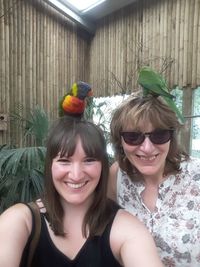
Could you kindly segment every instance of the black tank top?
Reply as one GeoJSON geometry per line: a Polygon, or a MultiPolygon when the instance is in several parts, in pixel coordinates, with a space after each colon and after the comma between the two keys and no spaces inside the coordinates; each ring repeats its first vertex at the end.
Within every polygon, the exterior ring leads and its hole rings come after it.
{"type": "MultiPolygon", "coordinates": [[[[50,238],[46,223],[44,214],[41,214],[41,232],[39,241],[35,253],[33,260],[34,266],[41,267],[122,267],[115,258],[111,250],[109,241],[112,224],[119,207],[117,207],[112,219],[105,229],[101,236],[96,236],[90,239],[87,239],[86,241],[76,256],[73,260],[70,259],[59,250],[56,247],[50,238]]],[[[28,244],[27,244],[20,267],[27,267],[25,262],[27,257],[28,244]]]]}

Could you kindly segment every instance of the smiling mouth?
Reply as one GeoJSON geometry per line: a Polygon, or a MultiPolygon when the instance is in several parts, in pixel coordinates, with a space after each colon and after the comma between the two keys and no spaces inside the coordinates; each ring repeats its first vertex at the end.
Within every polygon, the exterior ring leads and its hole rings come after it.
{"type": "Polygon", "coordinates": [[[139,155],[136,156],[143,161],[149,161],[149,162],[153,161],[157,158],[158,154],[153,156],[148,157],[139,155]]]}
{"type": "Polygon", "coordinates": [[[86,182],[80,183],[77,184],[68,182],[66,183],[70,188],[77,189],[81,188],[87,184],[88,182],[87,180],[86,182]]]}

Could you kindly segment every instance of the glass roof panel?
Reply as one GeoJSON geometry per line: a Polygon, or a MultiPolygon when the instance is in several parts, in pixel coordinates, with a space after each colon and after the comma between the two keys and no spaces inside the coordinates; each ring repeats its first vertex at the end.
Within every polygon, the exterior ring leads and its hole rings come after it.
{"type": "Polygon", "coordinates": [[[69,4],[73,6],[80,11],[85,12],[86,12],[86,10],[92,9],[94,7],[100,4],[106,0],[86,0],[82,1],[78,0],[66,0],[66,4],[68,2],[69,4]]]}

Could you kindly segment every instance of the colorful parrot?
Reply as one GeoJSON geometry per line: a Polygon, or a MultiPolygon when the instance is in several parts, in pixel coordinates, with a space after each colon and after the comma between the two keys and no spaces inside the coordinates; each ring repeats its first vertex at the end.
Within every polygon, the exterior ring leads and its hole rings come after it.
{"type": "Polygon", "coordinates": [[[86,83],[82,81],[78,81],[73,84],[72,87],[68,93],[64,95],[59,104],[59,116],[67,115],[78,116],[82,116],[84,112],[86,104],[86,97],[92,96],[92,90],[89,84],[86,83]]]}
{"type": "Polygon", "coordinates": [[[156,97],[160,96],[164,98],[164,99],[168,105],[176,114],[181,124],[184,124],[184,118],[183,116],[177,107],[173,100],[174,96],[173,95],[169,93],[169,91],[166,80],[158,73],[156,72],[148,66],[145,66],[140,69],[138,80],[138,83],[142,86],[143,90],[143,95],[146,96],[150,94],[156,97]]]}

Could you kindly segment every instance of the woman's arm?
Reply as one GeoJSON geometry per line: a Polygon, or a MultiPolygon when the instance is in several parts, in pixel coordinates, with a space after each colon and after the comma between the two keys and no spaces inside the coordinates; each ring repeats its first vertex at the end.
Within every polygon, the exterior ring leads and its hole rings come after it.
{"type": "Polygon", "coordinates": [[[164,267],[159,257],[155,244],[151,235],[144,225],[134,216],[124,210],[120,210],[117,214],[112,226],[110,238],[111,248],[115,256],[122,265],[126,267],[164,267]]]}
{"type": "Polygon", "coordinates": [[[28,239],[31,232],[32,226],[32,217],[31,213],[29,209],[26,205],[22,204],[16,204],[8,209],[3,213],[1,214],[0,219],[0,266],[11,267],[19,267],[23,251],[28,239]]]}
{"type": "Polygon", "coordinates": [[[112,164],[110,168],[109,173],[108,185],[107,194],[108,198],[113,199],[111,200],[117,201],[117,174],[119,167],[117,162],[116,162],[112,164]]]}

